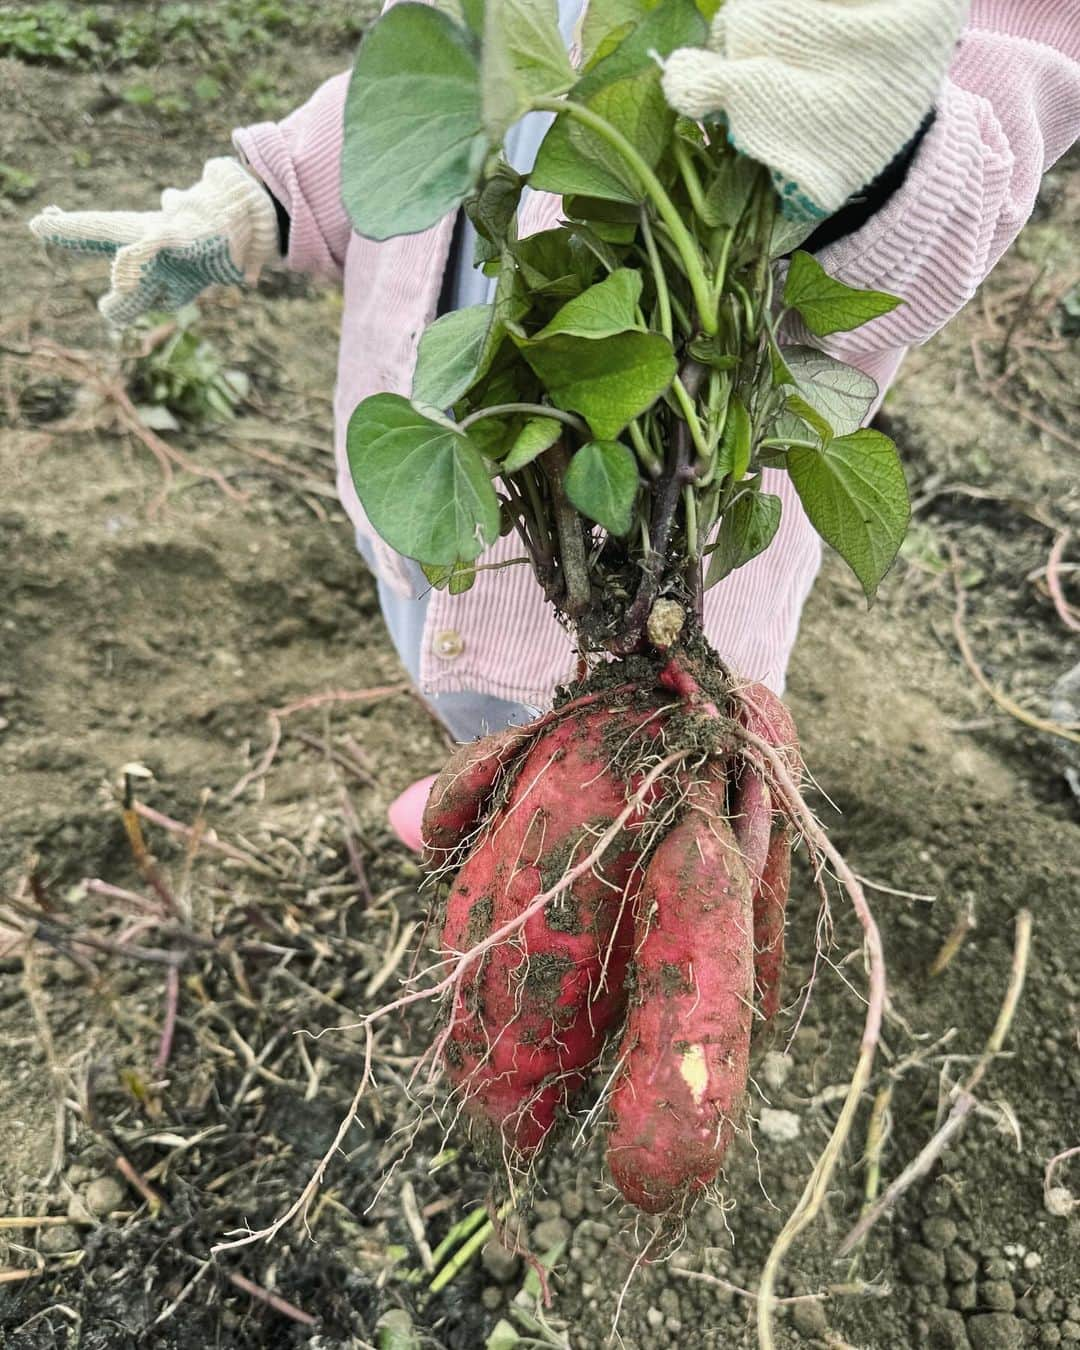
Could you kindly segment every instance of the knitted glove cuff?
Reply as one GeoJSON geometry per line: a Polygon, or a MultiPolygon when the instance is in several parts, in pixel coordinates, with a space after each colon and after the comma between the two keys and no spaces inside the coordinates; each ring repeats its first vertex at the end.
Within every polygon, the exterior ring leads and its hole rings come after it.
{"type": "Polygon", "coordinates": [[[220,157],[207,161],[200,182],[186,191],[166,190],[162,195],[162,212],[167,215],[191,212],[200,218],[201,234],[223,234],[228,242],[230,257],[248,280],[254,280],[262,266],[280,257],[278,224],[272,197],[258,178],[234,158],[220,157]]]}

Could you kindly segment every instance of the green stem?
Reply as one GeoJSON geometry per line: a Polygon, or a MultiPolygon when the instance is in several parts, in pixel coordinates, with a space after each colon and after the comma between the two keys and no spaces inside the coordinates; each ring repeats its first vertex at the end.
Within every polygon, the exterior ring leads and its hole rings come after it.
{"type": "Polygon", "coordinates": [[[693,210],[699,218],[704,219],[706,215],[705,196],[695,167],[686,144],[676,135],[672,142],[675,158],[693,210]]]}
{"type": "Polygon", "coordinates": [[[643,206],[641,212],[641,228],[649,263],[652,273],[660,315],[661,330],[664,336],[670,341],[673,337],[672,318],[670,294],[666,278],[656,245],[647,210],[643,206]]]}
{"type": "Polygon", "coordinates": [[[757,243],[759,251],[755,267],[754,290],[759,302],[756,318],[758,329],[771,311],[773,294],[773,273],[770,254],[772,231],[776,213],[776,195],[770,181],[762,175],[757,206],[757,243]]]}
{"type": "Polygon", "coordinates": [[[735,232],[733,228],[726,229],[725,237],[716,266],[713,289],[713,309],[717,308],[725,287],[728,262],[732,243],[735,232]]]}
{"type": "Polygon", "coordinates": [[[628,424],[628,431],[635,450],[651,478],[659,477],[663,467],[662,462],[649,445],[636,418],[628,424]]]}
{"type": "Polygon", "coordinates": [[[752,334],[756,331],[756,327],[754,306],[750,296],[743,285],[732,277],[731,284],[731,290],[738,296],[741,301],[747,324],[748,332],[752,334]]]}
{"type": "Polygon", "coordinates": [[[448,1255],[458,1241],[469,1236],[479,1228],[491,1226],[486,1208],[481,1204],[453,1227],[432,1254],[433,1265],[438,1266],[444,1257],[448,1255]]]}
{"type": "Polygon", "coordinates": [[[591,586],[585,547],[585,530],[583,520],[566,495],[564,481],[570,458],[564,445],[559,441],[541,456],[553,500],[559,560],[565,583],[565,613],[574,621],[579,621],[588,609],[591,601],[591,586]]]}
{"type": "Polygon", "coordinates": [[[821,451],[822,445],[820,441],[816,442],[807,440],[778,438],[766,438],[757,443],[759,449],[777,449],[786,450],[794,448],[821,451]]]}
{"type": "Polygon", "coordinates": [[[587,106],[567,100],[552,98],[539,98],[532,101],[532,109],[568,116],[592,130],[618,152],[639,181],[642,189],[652,202],[665,224],[678,251],[682,265],[692,290],[702,330],[709,336],[717,331],[716,313],[711,306],[712,294],[699,249],[671,199],[653,170],[626,137],[614,126],[587,106]]]}
{"type": "Polygon", "coordinates": [[[477,422],[491,417],[522,413],[549,418],[559,421],[573,428],[587,438],[591,438],[591,433],[586,423],[575,415],[548,405],[523,402],[512,402],[483,408],[470,414],[457,424],[459,430],[464,431],[477,422]]]}
{"type": "Polygon", "coordinates": [[[703,433],[693,400],[677,374],[673,379],[671,389],[679,405],[690,433],[691,440],[700,459],[704,461],[709,459],[709,449],[703,433]]]}
{"type": "Polygon", "coordinates": [[[687,554],[691,564],[696,565],[700,558],[700,548],[698,528],[697,498],[695,488],[691,485],[687,485],[684,489],[684,500],[685,522],[687,554]]]}

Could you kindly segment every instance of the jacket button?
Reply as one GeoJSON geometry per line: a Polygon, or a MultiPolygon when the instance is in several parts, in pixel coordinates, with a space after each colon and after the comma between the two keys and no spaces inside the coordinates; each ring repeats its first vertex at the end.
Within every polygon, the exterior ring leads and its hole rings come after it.
{"type": "Polygon", "coordinates": [[[435,654],[442,660],[454,660],[464,652],[464,642],[459,632],[453,629],[442,630],[435,636],[433,645],[435,654]]]}

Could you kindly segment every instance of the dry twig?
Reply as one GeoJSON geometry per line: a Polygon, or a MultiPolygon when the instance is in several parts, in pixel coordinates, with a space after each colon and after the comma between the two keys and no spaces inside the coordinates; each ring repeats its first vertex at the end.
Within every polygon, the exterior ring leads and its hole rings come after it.
{"type": "Polygon", "coordinates": [[[918,1180],[926,1175],[963,1128],[967,1118],[977,1104],[974,1094],[994,1059],[1001,1051],[1012,1023],[1022,990],[1029,960],[1032,920],[1027,909],[1017,914],[1014,953],[1009,984],[992,1033],[974,1068],[965,1081],[955,1092],[949,1116],[916,1157],[890,1185],[882,1196],[860,1219],[840,1244],[839,1255],[849,1254],[883,1215],[893,1208],[900,1197],[918,1180]]]}

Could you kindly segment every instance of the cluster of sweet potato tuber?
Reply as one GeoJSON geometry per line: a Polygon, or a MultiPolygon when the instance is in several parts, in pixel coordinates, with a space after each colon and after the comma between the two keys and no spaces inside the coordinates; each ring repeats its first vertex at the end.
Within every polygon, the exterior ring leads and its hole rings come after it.
{"type": "Polygon", "coordinates": [[[455,871],[446,907],[442,945],[461,971],[441,1044],[444,1061],[478,1144],[519,1171],[530,1164],[591,1072],[609,1038],[619,1037],[607,1114],[609,1171],[627,1200],[649,1213],[681,1212],[714,1180],[743,1117],[752,1033],[772,1018],[779,1004],[792,833],[755,739],[779,750],[794,779],[801,770],[795,728],[786,707],[764,686],[711,677],[705,693],[700,672],[713,666],[681,656],[664,658],[649,677],[616,683],[617,673],[533,723],[460,748],[432,790],[423,828],[430,864],[455,871]]]}

